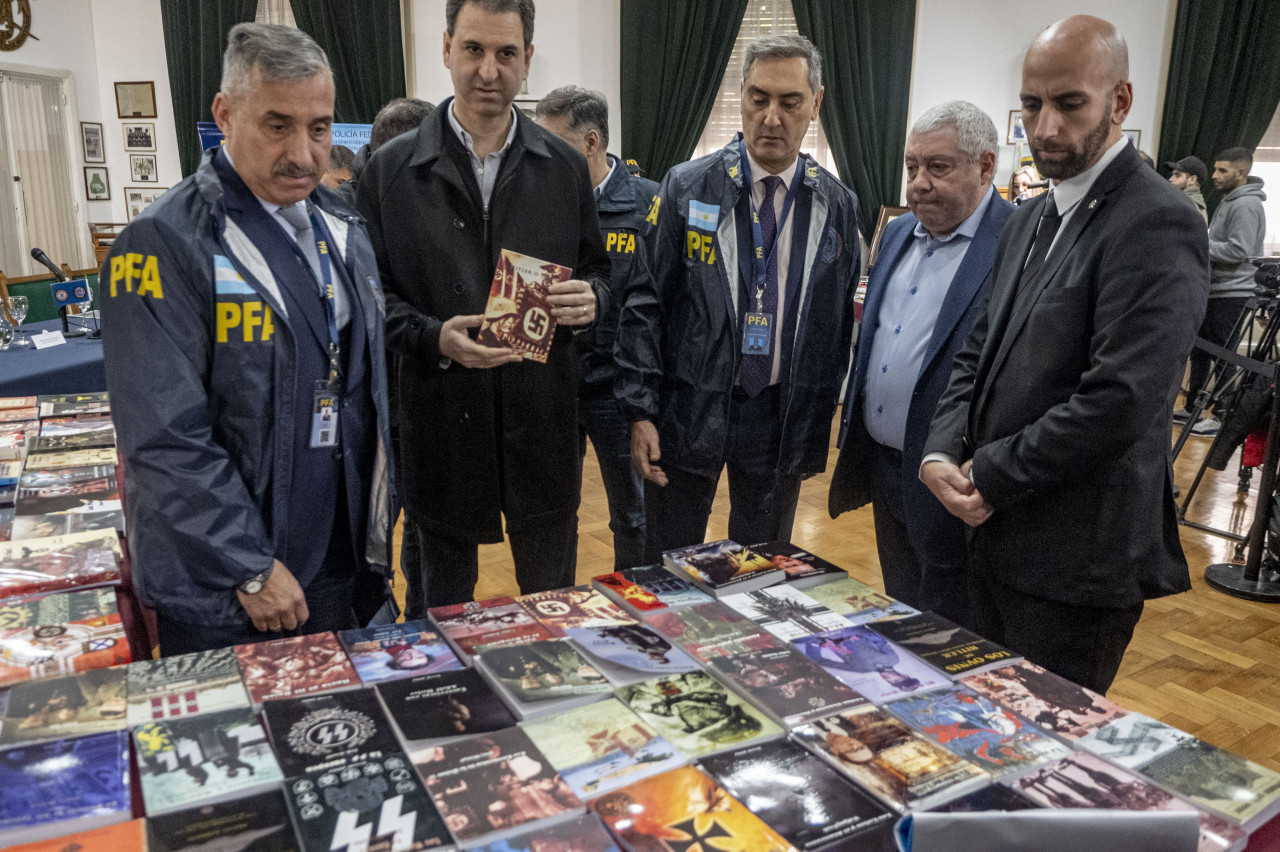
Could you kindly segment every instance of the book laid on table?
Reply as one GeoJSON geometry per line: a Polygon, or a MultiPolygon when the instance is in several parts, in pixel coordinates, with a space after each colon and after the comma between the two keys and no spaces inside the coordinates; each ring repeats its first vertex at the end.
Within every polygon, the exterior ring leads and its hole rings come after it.
{"type": "Polygon", "coordinates": [[[456,670],[379,683],[376,688],[401,734],[406,749],[412,753],[432,744],[502,729],[516,725],[517,719],[484,679],[473,669],[456,670]]]}
{"type": "Polygon", "coordinates": [[[768,558],[732,541],[721,540],[664,552],[663,557],[665,566],[710,596],[717,598],[730,594],[750,591],[777,584],[785,579],[785,573],[768,558]]]}
{"type": "Polygon", "coordinates": [[[139,662],[128,667],[128,719],[130,726],[226,709],[250,707],[250,703],[234,650],[229,647],[139,662]]]}
{"type": "Polygon", "coordinates": [[[915,609],[882,593],[854,578],[847,577],[806,589],[806,593],[815,600],[841,615],[851,624],[862,624],[881,619],[902,617],[920,614],[915,609]]]}
{"type": "Polygon", "coordinates": [[[425,620],[340,631],[337,636],[362,682],[367,684],[381,681],[406,678],[462,668],[463,665],[445,641],[425,620]]]}
{"type": "Polygon", "coordinates": [[[648,627],[638,624],[623,624],[606,627],[571,628],[567,630],[568,636],[575,646],[585,651],[589,661],[615,685],[623,685],[656,676],[700,669],[699,664],[670,640],[648,627]]]}
{"type": "Polygon", "coordinates": [[[867,703],[865,698],[832,676],[791,646],[767,649],[715,658],[708,663],[708,668],[781,725],[788,728],[807,721],[867,703]]]}
{"type": "Polygon", "coordinates": [[[0,508],[0,542],[6,542],[11,540],[12,527],[15,514],[13,508],[0,508]]]}
{"type": "Polygon", "coordinates": [[[110,413],[109,395],[106,391],[75,394],[43,395],[38,396],[39,415],[42,419],[52,417],[69,417],[106,415],[110,413]]]}
{"type": "Polygon", "coordinates": [[[678,577],[660,565],[633,568],[599,575],[592,579],[592,586],[636,618],[646,620],[654,613],[676,608],[709,602],[712,598],[682,578],[678,577]]]}
{"type": "Polygon", "coordinates": [[[795,588],[803,589],[849,577],[847,571],[789,542],[771,541],[749,545],[748,549],[772,560],[775,565],[784,571],[787,584],[795,588]]]}
{"type": "Polygon", "coordinates": [[[1138,713],[1129,713],[1078,740],[1077,746],[1144,775],[1158,784],[1238,822],[1250,831],[1266,823],[1280,811],[1280,775],[1247,759],[1218,748],[1192,735],[1138,713]]]}
{"type": "Polygon", "coordinates": [[[615,604],[590,586],[583,585],[524,595],[515,598],[516,602],[527,611],[555,637],[564,637],[569,628],[594,627],[635,623],[635,619],[628,615],[615,604]]]}
{"type": "Polygon", "coordinates": [[[990,669],[960,679],[965,685],[992,698],[1043,728],[1065,739],[1075,740],[1128,713],[1126,709],[1093,692],[1028,661],[990,669]]]}
{"type": "Polygon", "coordinates": [[[0,602],[0,685],[108,667],[130,662],[130,651],[118,611],[115,590],[107,586],[88,589],[49,593],[0,602]]]}
{"type": "Polygon", "coordinates": [[[778,646],[780,641],[738,612],[718,601],[657,614],[647,623],[681,646],[684,651],[703,663],[713,657],[778,646]]]}
{"type": "Polygon", "coordinates": [[[962,627],[932,612],[926,612],[916,616],[871,622],[869,627],[951,677],[955,678],[991,667],[1008,665],[1020,661],[1011,651],[962,627]]]}
{"type": "Polygon", "coordinates": [[[826,761],[841,774],[898,811],[926,807],[969,792],[988,783],[989,778],[981,769],[938,745],[881,708],[865,706],[799,726],[791,734],[793,740],[826,761]]]}
{"type": "Polygon", "coordinates": [[[595,799],[590,806],[630,850],[703,849],[734,849],[755,852],[795,852],[795,847],[697,767],[687,766],[642,780],[595,799]]]}
{"type": "Polygon", "coordinates": [[[787,641],[819,632],[841,628],[849,625],[845,619],[813,599],[797,588],[787,585],[781,585],[749,592],[730,595],[721,598],[721,602],[739,612],[778,638],[787,641]]]}
{"type": "Polygon", "coordinates": [[[427,751],[415,764],[438,810],[442,814],[456,841],[463,843],[483,838],[489,842],[538,824],[565,821],[584,813],[583,803],[521,728],[508,729],[444,745],[427,751]]]}
{"type": "Polygon", "coordinates": [[[489,676],[495,688],[515,714],[522,720],[537,718],[596,701],[611,692],[613,688],[603,674],[565,639],[553,639],[506,646],[482,646],[476,658],[479,669],[489,676]]]}
{"type": "Polygon", "coordinates": [[[126,667],[114,667],[92,670],[69,676],[17,683],[0,696],[0,704],[3,708],[3,719],[0,723],[0,744],[18,744],[70,738],[125,729],[126,716],[126,667]]]}
{"type": "Polygon", "coordinates": [[[494,273],[482,323],[476,340],[483,346],[509,347],[526,359],[546,363],[557,323],[548,300],[550,286],[572,279],[572,269],[502,248],[494,273]]]}
{"type": "Polygon", "coordinates": [[[951,682],[943,674],[893,645],[890,641],[865,626],[850,625],[843,628],[816,634],[795,640],[797,650],[819,665],[826,671],[874,703],[879,703],[945,686],[951,682]]]}
{"type": "Polygon", "coordinates": [[[1115,811],[1197,811],[1200,824],[1199,852],[1237,852],[1245,847],[1247,835],[1239,826],[1217,815],[1193,805],[1128,771],[1089,753],[1077,753],[1006,782],[1009,786],[1042,807],[1064,809],[1105,809],[1115,811]]]}
{"type": "Polygon", "coordinates": [[[37,418],[38,406],[38,397],[32,395],[24,396],[4,397],[0,398],[0,412],[10,412],[26,414],[33,419],[37,418]]]}
{"type": "Polygon", "coordinates": [[[25,459],[28,451],[29,443],[38,433],[38,421],[28,420],[5,421],[0,416],[0,461],[21,461],[25,459]]]}
{"type": "Polygon", "coordinates": [[[327,632],[235,646],[234,650],[246,688],[254,705],[259,705],[268,700],[292,697],[360,686],[359,678],[334,634],[327,632]]]}
{"type": "Polygon", "coordinates": [[[764,714],[710,675],[699,671],[650,680],[619,688],[616,693],[617,697],[661,736],[691,759],[757,740],[782,735],[782,729],[764,714]]]}
{"type": "Polygon", "coordinates": [[[16,542],[0,543],[0,599],[67,589],[119,584],[120,580],[119,560],[122,554],[119,537],[113,528],[38,539],[26,539],[16,542]]]}
{"type": "Polygon", "coordinates": [[[109,462],[78,466],[74,465],[55,464],[42,467],[35,464],[41,457],[33,454],[29,458],[28,463],[19,483],[16,508],[18,516],[66,513],[109,511],[119,509],[121,504],[114,457],[109,462]]]}
{"type": "Polygon", "coordinates": [[[965,758],[995,778],[1002,778],[1070,754],[1070,748],[988,697],[974,692],[963,685],[954,685],[946,689],[889,702],[884,707],[951,751],[965,758]]]}
{"type": "Polygon", "coordinates": [[[111,446],[102,448],[61,450],[38,453],[30,451],[26,463],[26,469],[33,470],[59,469],[90,466],[106,466],[118,464],[117,450],[111,446]]]}
{"type": "Polygon", "coordinates": [[[595,814],[583,814],[565,822],[521,831],[494,842],[465,847],[472,852],[622,852],[595,814]]]}
{"type": "Polygon", "coordinates": [[[277,787],[284,778],[262,727],[250,708],[238,708],[201,715],[145,723],[133,729],[132,733],[142,792],[148,816],[208,803],[226,801],[277,787]]]}
{"type": "Polygon", "coordinates": [[[998,811],[1014,811],[1034,809],[1040,806],[1011,788],[1000,784],[993,784],[928,809],[935,812],[954,813],[998,811]]]}
{"type": "MultiPolygon", "coordinates": [[[[113,508],[88,508],[84,511],[63,512],[31,515],[13,515],[10,534],[13,541],[67,535],[85,531],[114,531],[124,535],[126,527],[125,514],[118,505],[113,508]]],[[[104,505],[118,504],[118,501],[105,501],[104,505]]]]}
{"type": "Polygon", "coordinates": [[[50,436],[80,434],[88,432],[96,432],[114,424],[109,415],[92,415],[76,417],[52,417],[39,420],[39,435],[43,437],[50,436]]]}
{"type": "Polygon", "coordinates": [[[823,849],[897,850],[891,834],[898,815],[841,777],[823,761],[788,740],[775,740],[704,758],[699,763],[700,767],[761,819],[802,852],[814,852],[823,849]]]}
{"type": "Polygon", "coordinates": [[[131,820],[130,773],[128,734],[124,730],[84,737],[10,748],[0,752],[0,845],[6,846],[36,841],[131,820]]]}
{"type": "Polygon", "coordinates": [[[522,723],[521,727],[578,796],[584,800],[594,797],[643,777],[659,773],[686,763],[687,758],[614,697],[537,721],[522,723]]]}
{"type": "Polygon", "coordinates": [[[275,788],[267,792],[222,803],[207,804],[146,819],[149,852],[232,852],[296,852],[300,849],[282,791],[275,788]]]}
{"type": "Polygon", "coordinates": [[[495,645],[516,644],[541,639],[553,638],[552,633],[510,597],[502,596],[484,600],[436,607],[429,610],[429,617],[462,659],[469,660],[480,645],[495,645]]]}
{"type": "Polygon", "coordinates": [[[46,433],[43,428],[30,449],[31,453],[54,453],[62,451],[103,448],[114,448],[116,444],[116,434],[113,424],[109,421],[94,426],[75,430],[55,428],[46,433]]]}
{"type": "Polygon", "coordinates": [[[293,777],[316,771],[323,771],[368,753],[388,753],[401,751],[393,728],[372,687],[320,695],[313,695],[273,701],[263,707],[262,717],[275,749],[281,770],[286,777],[293,777]]]}
{"type": "Polygon", "coordinates": [[[120,852],[149,849],[153,852],[165,852],[147,844],[146,819],[134,819],[129,821],[86,830],[41,841],[6,847],[6,852],[120,852]]]}

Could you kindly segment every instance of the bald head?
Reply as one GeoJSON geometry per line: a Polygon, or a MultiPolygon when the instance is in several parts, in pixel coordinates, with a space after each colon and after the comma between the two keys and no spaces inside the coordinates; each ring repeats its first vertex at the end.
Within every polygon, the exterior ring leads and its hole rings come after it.
{"type": "Polygon", "coordinates": [[[1121,127],[1132,105],[1132,88],[1128,78],[1128,54],[1125,40],[1111,23],[1093,16],[1077,15],[1051,25],[1034,39],[1024,59],[1021,96],[1023,121],[1039,173],[1055,180],[1066,180],[1090,168],[1121,135],[1121,127]]]}

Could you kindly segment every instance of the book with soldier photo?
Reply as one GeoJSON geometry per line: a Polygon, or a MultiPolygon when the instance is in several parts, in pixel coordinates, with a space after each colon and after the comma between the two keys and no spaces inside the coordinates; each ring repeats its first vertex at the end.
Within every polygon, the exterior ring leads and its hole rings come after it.
{"type": "Polygon", "coordinates": [[[363,683],[371,683],[459,669],[464,666],[445,641],[426,620],[381,625],[342,631],[336,634],[363,683]]]}
{"type": "Polygon", "coordinates": [[[953,678],[977,672],[989,667],[1009,665],[1021,660],[1007,649],[964,628],[931,611],[914,616],[872,622],[869,626],[878,633],[953,678]]]}
{"type": "Polygon", "coordinates": [[[599,627],[620,624],[634,624],[636,620],[624,612],[614,603],[587,584],[518,596],[515,600],[555,637],[564,637],[567,629],[582,627],[599,627]]]}
{"type": "Polygon", "coordinates": [[[132,734],[144,802],[148,816],[201,804],[223,801],[257,793],[276,786],[284,779],[262,726],[249,708],[238,708],[208,714],[145,723],[133,729],[132,734]]]}
{"type": "Polygon", "coordinates": [[[978,692],[990,697],[1054,734],[1069,740],[1075,740],[1130,712],[1094,692],[1027,661],[1018,664],[991,669],[962,678],[961,682],[978,692]]]}
{"type": "MultiPolygon", "coordinates": [[[[41,515],[58,513],[107,511],[120,508],[120,493],[114,460],[110,463],[77,467],[60,465],[44,469],[29,463],[19,482],[16,511],[18,515],[41,515]]],[[[30,460],[41,458],[33,454],[30,460]]]]}
{"type": "Polygon", "coordinates": [[[775,565],[784,571],[787,585],[800,589],[804,589],[849,577],[847,571],[789,542],[771,541],[749,545],[748,549],[772,560],[775,565]]]}
{"type": "Polygon", "coordinates": [[[593,665],[566,639],[537,640],[523,645],[482,646],[477,656],[478,666],[482,672],[490,676],[496,689],[517,716],[522,719],[538,718],[598,700],[612,691],[612,687],[600,670],[593,665]]]}
{"type": "Polygon", "coordinates": [[[779,736],[784,732],[777,724],[710,675],[700,671],[684,673],[665,678],[657,678],[617,689],[617,697],[660,735],[690,759],[744,744],[754,740],[779,736]]]}
{"type": "Polygon", "coordinates": [[[125,666],[86,671],[76,675],[18,683],[0,696],[3,715],[0,725],[0,744],[19,744],[77,737],[123,729],[126,724],[126,698],[127,684],[125,666]]]}
{"type": "Polygon", "coordinates": [[[823,631],[838,629],[849,625],[845,619],[793,586],[786,584],[723,597],[721,602],[737,611],[783,641],[789,641],[823,631]]]}
{"type": "Polygon", "coordinates": [[[917,610],[880,592],[851,576],[806,589],[807,595],[843,617],[852,624],[864,624],[881,619],[898,618],[920,614],[917,610]]]}
{"type": "Polygon", "coordinates": [[[86,532],[38,539],[24,539],[17,542],[0,543],[0,599],[53,591],[116,584],[120,582],[119,558],[123,555],[118,534],[112,529],[86,532]]]}
{"type": "Polygon", "coordinates": [[[711,659],[708,666],[710,670],[767,713],[778,723],[788,728],[807,721],[867,703],[865,698],[832,676],[792,647],[784,646],[711,659]]]}
{"type": "Polygon", "coordinates": [[[1142,774],[1158,784],[1240,823],[1249,832],[1266,823],[1280,811],[1280,774],[1230,752],[1218,748],[1192,735],[1138,713],[1129,713],[1076,741],[1079,748],[1101,756],[1114,763],[1142,774]]]}
{"type": "Polygon", "coordinates": [[[663,554],[664,565],[677,575],[682,577],[710,596],[717,598],[730,594],[755,590],[782,582],[787,575],[772,560],[733,541],[720,540],[668,551],[663,554]]]}
{"type": "Polygon", "coordinates": [[[399,731],[406,748],[412,753],[431,744],[494,731],[515,725],[518,721],[485,680],[473,669],[461,669],[378,683],[376,688],[399,731]]]}
{"type": "Polygon", "coordinates": [[[80,511],[30,515],[17,515],[13,517],[10,533],[13,541],[37,538],[45,538],[72,534],[87,531],[114,531],[123,535],[126,530],[125,514],[117,501],[109,501],[103,505],[115,507],[80,511]]]}
{"type": "Polygon", "coordinates": [[[557,324],[548,298],[551,285],[571,280],[573,269],[503,249],[496,266],[477,342],[486,346],[509,347],[526,359],[546,363],[557,324]]]}
{"type": "Polygon", "coordinates": [[[273,852],[299,852],[299,847],[281,789],[272,790],[227,802],[200,805],[147,819],[148,852],[273,852]]]}
{"type": "Polygon", "coordinates": [[[981,769],[933,742],[881,708],[866,705],[795,728],[791,736],[795,741],[825,760],[844,776],[899,811],[929,807],[942,801],[971,791],[988,783],[988,777],[981,769]]]}
{"type": "Polygon", "coordinates": [[[109,587],[57,592],[4,601],[0,609],[0,685],[62,675],[123,664],[130,661],[130,651],[118,611],[115,590],[109,587]]]}
{"type": "Polygon", "coordinates": [[[234,646],[245,686],[254,705],[260,705],[269,700],[356,687],[360,685],[359,678],[334,634],[328,632],[234,646]]]}
{"type": "Polygon", "coordinates": [[[719,601],[657,614],[646,623],[678,644],[693,657],[703,663],[715,657],[779,646],[781,642],[747,618],[719,601]]]}
{"type": "Polygon", "coordinates": [[[592,662],[616,685],[622,685],[662,674],[669,674],[699,669],[699,664],[670,640],[648,627],[638,624],[623,624],[605,627],[570,628],[567,632],[574,644],[585,651],[592,662]]]}
{"type": "Polygon", "coordinates": [[[797,650],[815,662],[832,675],[874,703],[880,703],[948,685],[950,681],[942,674],[894,645],[882,636],[864,626],[851,625],[840,629],[816,634],[795,640],[797,650]]]}
{"type": "Polygon", "coordinates": [[[248,708],[250,703],[233,648],[221,648],[151,660],[142,660],[128,667],[128,722],[131,727],[150,722],[235,708],[248,708]]]}
{"type": "Polygon", "coordinates": [[[519,644],[536,640],[553,638],[552,633],[508,595],[483,600],[436,607],[429,610],[429,617],[462,659],[469,660],[481,645],[519,644]]]}

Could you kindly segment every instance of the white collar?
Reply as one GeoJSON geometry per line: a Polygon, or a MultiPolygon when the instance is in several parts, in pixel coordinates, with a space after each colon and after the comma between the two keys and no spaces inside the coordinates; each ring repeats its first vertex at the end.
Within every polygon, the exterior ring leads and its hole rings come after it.
{"type": "Polygon", "coordinates": [[[1127,137],[1122,136],[1119,140],[1109,147],[1095,163],[1087,169],[1074,177],[1058,182],[1053,182],[1052,196],[1055,201],[1059,215],[1065,217],[1089,192],[1097,178],[1130,142],[1127,137]]]}
{"type": "MultiPolygon", "coordinates": [[[[448,113],[448,117],[450,124],[460,140],[471,154],[475,155],[474,139],[470,133],[464,129],[456,117],[454,110],[454,101],[450,101],[448,113]]],[[[515,107],[512,105],[512,119],[511,126],[503,146],[494,153],[500,156],[504,155],[513,142],[518,127],[518,118],[515,107]]]]}
{"type": "MultiPolygon", "coordinates": [[[[744,150],[747,150],[747,158],[751,172],[753,184],[758,183],[771,174],[754,159],[744,144],[744,150]]],[[[782,179],[784,188],[790,186],[799,163],[800,158],[798,154],[790,165],[776,176],[782,179]]]]}

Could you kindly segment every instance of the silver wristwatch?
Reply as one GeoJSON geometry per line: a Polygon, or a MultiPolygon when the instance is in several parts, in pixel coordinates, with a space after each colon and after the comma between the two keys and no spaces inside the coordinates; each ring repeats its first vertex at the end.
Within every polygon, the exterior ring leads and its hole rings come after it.
{"type": "Polygon", "coordinates": [[[274,563],[264,571],[244,583],[238,587],[241,592],[251,595],[259,593],[264,587],[269,578],[272,573],[274,567],[274,563]]]}

